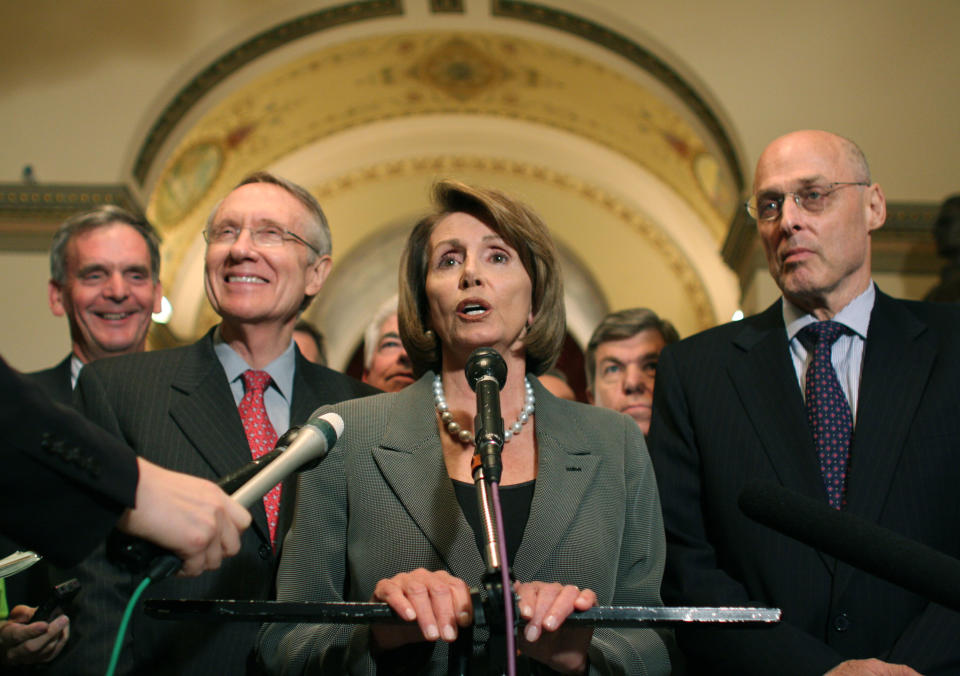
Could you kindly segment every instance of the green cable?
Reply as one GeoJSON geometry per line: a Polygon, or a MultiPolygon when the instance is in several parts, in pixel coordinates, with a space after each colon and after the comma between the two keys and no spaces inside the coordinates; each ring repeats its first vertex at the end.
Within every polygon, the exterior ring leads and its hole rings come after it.
{"type": "Polygon", "coordinates": [[[126,607],[120,626],[118,630],[110,660],[105,676],[112,676],[114,675],[122,648],[123,640],[134,608],[140,597],[147,586],[151,583],[152,579],[149,576],[144,578],[132,595],[126,607]]]}

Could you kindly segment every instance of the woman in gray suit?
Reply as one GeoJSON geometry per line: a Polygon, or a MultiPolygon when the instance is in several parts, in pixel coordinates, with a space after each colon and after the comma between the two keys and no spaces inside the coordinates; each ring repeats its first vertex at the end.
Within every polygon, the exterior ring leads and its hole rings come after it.
{"type": "Polygon", "coordinates": [[[258,639],[262,662],[272,673],[372,673],[377,669],[407,673],[445,673],[448,645],[473,618],[469,586],[479,586],[485,570],[477,535],[481,532],[470,467],[476,399],[463,372],[468,355],[479,346],[495,347],[508,364],[500,405],[507,429],[501,486],[507,552],[524,627],[518,648],[524,658],[563,673],[669,674],[670,664],[663,635],[651,629],[592,629],[563,624],[570,613],[596,604],[657,605],[664,560],[664,539],[656,485],[642,436],[633,420],[616,412],[554,398],[535,379],[556,361],[566,331],[556,250],[545,226],[531,209],[496,191],[445,181],[435,187],[436,212],[414,227],[401,260],[399,321],[402,340],[421,378],[403,391],[332,406],[345,420],[346,430],[321,467],[301,475],[296,515],[285,544],[277,581],[278,599],[303,601],[382,600],[411,622],[407,625],[342,626],[298,624],[265,624],[258,639]]]}

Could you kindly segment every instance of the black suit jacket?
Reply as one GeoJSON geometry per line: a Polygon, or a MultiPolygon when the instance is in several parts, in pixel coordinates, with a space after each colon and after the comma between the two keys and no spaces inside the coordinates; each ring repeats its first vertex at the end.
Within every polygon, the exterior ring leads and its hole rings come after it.
{"type": "Polygon", "coordinates": [[[105,537],[123,510],[134,503],[138,473],[135,455],[114,437],[86,420],[73,410],[53,403],[40,388],[0,360],[0,429],[4,429],[0,478],[0,532],[25,548],[35,549],[61,564],[76,563],[105,537]]]}
{"type": "MultiPolygon", "coordinates": [[[[668,548],[663,597],[668,605],[763,605],[783,608],[783,623],[774,629],[705,629],[681,631],[678,637],[695,673],[820,674],[845,659],[874,657],[907,664],[927,675],[960,671],[960,615],[824,555],[748,520],[737,508],[738,493],[750,479],[766,479],[827,502],[778,303],[761,314],[701,333],[665,349],[659,363],[650,445],[661,493],[668,548]]],[[[960,409],[960,308],[894,300],[878,291],[868,330],[848,477],[847,510],[956,557],[960,556],[960,409]]]]}
{"type": "Polygon", "coordinates": [[[73,389],[71,381],[71,356],[69,353],[66,358],[55,366],[48,369],[27,373],[23,376],[41,387],[52,400],[65,405],[72,405],[73,397],[73,389]]]}
{"type": "MultiPolygon", "coordinates": [[[[162,466],[215,480],[249,461],[251,456],[234,399],[222,367],[213,350],[212,331],[197,343],[186,347],[101,360],[85,366],[78,383],[76,400],[82,412],[128,443],[139,454],[162,466]]],[[[187,623],[152,620],[140,612],[134,614],[118,674],[243,674],[258,626],[251,623],[187,623]]],[[[63,674],[103,674],[123,609],[134,588],[134,578],[117,570],[106,559],[102,546],[76,572],[85,590],[77,601],[72,649],[55,662],[63,674]]],[[[220,570],[189,580],[170,578],[149,587],[144,598],[177,598],[268,599],[272,594],[277,555],[272,551],[262,501],[252,509],[253,525],[243,534],[241,553],[225,561],[220,570]]],[[[297,353],[290,424],[301,424],[318,407],[377,391],[344,375],[308,361],[297,353]]],[[[291,511],[283,507],[278,535],[278,549],[291,511]]],[[[292,486],[286,486],[284,505],[292,505],[292,486]]]]}

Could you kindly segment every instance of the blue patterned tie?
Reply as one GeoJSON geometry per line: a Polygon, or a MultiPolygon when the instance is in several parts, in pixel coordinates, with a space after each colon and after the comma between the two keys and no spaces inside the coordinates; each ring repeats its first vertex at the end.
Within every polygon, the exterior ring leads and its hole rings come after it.
{"type": "Polygon", "coordinates": [[[834,321],[821,321],[808,325],[798,335],[804,344],[814,346],[813,358],[807,369],[805,391],[807,419],[811,429],[818,454],[821,474],[830,504],[834,509],[841,509],[843,505],[849,452],[853,429],[851,411],[831,361],[832,346],[837,339],[847,331],[846,327],[834,321]]]}

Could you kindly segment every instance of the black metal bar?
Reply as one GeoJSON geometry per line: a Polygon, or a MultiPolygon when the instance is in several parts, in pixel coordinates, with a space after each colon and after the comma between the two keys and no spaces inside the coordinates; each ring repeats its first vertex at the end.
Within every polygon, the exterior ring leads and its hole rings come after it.
{"type": "MultiPolygon", "coordinates": [[[[387,604],[374,602],[297,602],[218,600],[164,600],[147,600],[144,604],[146,613],[154,618],[166,620],[186,620],[361,624],[377,622],[406,622],[394,614],[387,604]]],[[[565,622],[570,624],[604,627],[630,627],[654,624],[724,623],[763,625],[780,622],[780,608],[736,607],[658,607],[636,606],[598,606],[582,612],[574,612],[565,622]]]]}

